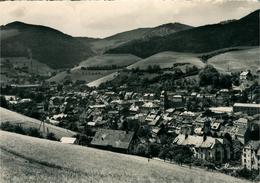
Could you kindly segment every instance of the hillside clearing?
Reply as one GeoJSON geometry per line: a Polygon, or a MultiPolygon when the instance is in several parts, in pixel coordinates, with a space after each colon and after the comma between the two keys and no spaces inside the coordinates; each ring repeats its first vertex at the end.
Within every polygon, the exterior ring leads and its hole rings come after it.
{"type": "Polygon", "coordinates": [[[113,72],[115,73],[112,73],[108,75],[98,79],[87,84],[87,86],[92,87],[97,87],[101,85],[101,84],[112,80],[118,76],[118,72],[113,72]]]}
{"type": "Polygon", "coordinates": [[[109,66],[113,65],[120,66],[127,66],[136,62],[140,60],[141,58],[135,56],[130,54],[103,54],[105,55],[95,56],[90,58],[84,61],[83,61],[79,64],[80,66],[89,67],[98,66],[96,67],[105,66],[109,66]]]}
{"type": "Polygon", "coordinates": [[[74,145],[69,145],[47,140],[34,138],[8,132],[0,131],[0,147],[4,153],[1,153],[1,174],[3,182],[13,182],[16,180],[24,180],[24,182],[109,182],[113,183],[120,182],[163,182],[194,183],[206,182],[219,183],[246,183],[247,181],[238,179],[219,173],[210,172],[195,168],[191,169],[170,164],[155,160],[148,162],[146,158],[104,151],[91,148],[74,145]]]}
{"type": "Polygon", "coordinates": [[[81,66],[77,66],[79,67],[73,67],[75,68],[71,69],[69,73],[66,71],[61,72],[47,80],[50,82],[57,82],[55,83],[63,82],[67,80],[70,80],[74,82],[78,80],[84,81],[87,83],[91,82],[108,75],[116,71],[117,70],[85,70],[81,69],[81,66]]]}
{"type": "Polygon", "coordinates": [[[41,123],[41,121],[33,118],[28,117],[23,115],[9,110],[4,108],[0,107],[0,124],[5,122],[9,122],[13,124],[19,124],[23,127],[26,128],[30,128],[30,127],[39,129],[44,135],[45,134],[46,136],[47,131],[50,132],[54,133],[57,138],[59,139],[62,137],[70,137],[75,135],[76,133],[72,131],[62,128],[49,124],[45,123],[45,128],[43,128],[42,124],[40,130],[39,128],[41,123]]]}
{"type": "Polygon", "coordinates": [[[186,53],[172,52],[162,52],[152,56],[135,63],[127,67],[129,69],[135,68],[138,67],[141,69],[145,69],[150,65],[158,65],[162,68],[170,68],[176,63],[185,63],[193,65],[199,68],[203,68],[205,65],[197,56],[197,54],[186,53]]]}
{"type": "Polygon", "coordinates": [[[212,65],[217,69],[220,71],[224,71],[225,72],[229,71],[238,72],[245,70],[249,70],[249,68],[252,72],[256,72],[259,67],[260,63],[259,59],[260,55],[260,51],[259,48],[254,48],[252,49],[243,50],[237,51],[232,51],[221,54],[218,55],[213,57],[208,60],[208,63],[212,65]]]}

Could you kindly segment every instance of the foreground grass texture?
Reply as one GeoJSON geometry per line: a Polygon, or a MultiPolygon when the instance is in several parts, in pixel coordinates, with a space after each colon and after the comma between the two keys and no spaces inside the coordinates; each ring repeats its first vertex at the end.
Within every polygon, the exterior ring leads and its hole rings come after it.
{"type": "Polygon", "coordinates": [[[208,182],[215,183],[243,183],[247,181],[234,178],[223,174],[211,172],[193,168],[191,169],[170,164],[155,160],[148,162],[146,158],[121,154],[74,145],[68,145],[42,139],[39,139],[12,133],[0,131],[1,165],[1,182],[87,182],[109,182],[113,183],[120,182],[149,182],[156,183],[160,182],[187,183],[204,183],[208,182]]]}

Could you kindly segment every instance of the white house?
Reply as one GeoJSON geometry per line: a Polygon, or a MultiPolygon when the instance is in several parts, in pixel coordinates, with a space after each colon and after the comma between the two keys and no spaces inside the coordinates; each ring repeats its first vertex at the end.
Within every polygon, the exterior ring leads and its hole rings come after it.
{"type": "Polygon", "coordinates": [[[254,169],[255,170],[260,170],[260,140],[256,141],[251,141],[244,146],[242,156],[242,165],[248,169],[250,170],[254,169]]]}

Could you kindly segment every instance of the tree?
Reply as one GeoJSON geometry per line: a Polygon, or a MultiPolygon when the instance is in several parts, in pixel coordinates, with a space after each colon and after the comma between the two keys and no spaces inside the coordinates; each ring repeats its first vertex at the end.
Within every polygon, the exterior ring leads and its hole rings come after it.
{"type": "Polygon", "coordinates": [[[200,86],[204,86],[211,85],[217,86],[220,74],[218,72],[213,66],[209,65],[207,65],[199,74],[199,82],[200,86]]]}
{"type": "Polygon", "coordinates": [[[134,152],[134,154],[142,156],[145,156],[145,158],[148,154],[148,149],[147,145],[143,144],[138,144],[134,152]]]}
{"type": "Polygon", "coordinates": [[[47,133],[46,139],[57,141],[57,138],[56,138],[54,133],[50,132],[51,133],[47,133]]]}
{"type": "Polygon", "coordinates": [[[8,105],[6,100],[4,96],[1,96],[0,99],[0,106],[4,108],[7,108],[8,110],[8,105]]]}
{"type": "Polygon", "coordinates": [[[27,135],[34,137],[42,138],[42,136],[40,132],[37,128],[29,128],[27,131],[27,135]]]}
{"type": "Polygon", "coordinates": [[[232,87],[232,77],[231,76],[226,74],[227,75],[220,75],[219,82],[219,87],[222,88],[228,88],[228,89],[232,87]]]}
{"type": "Polygon", "coordinates": [[[148,154],[153,157],[158,157],[158,154],[159,156],[161,146],[160,145],[155,143],[152,143],[148,145],[148,154]]]}

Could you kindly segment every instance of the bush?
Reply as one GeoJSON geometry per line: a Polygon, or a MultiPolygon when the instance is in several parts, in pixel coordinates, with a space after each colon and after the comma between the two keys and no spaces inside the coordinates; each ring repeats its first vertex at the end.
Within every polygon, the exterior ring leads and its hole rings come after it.
{"type": "Polygon", "coordinates": [[[11,122],[4,122],[6,123],[1,123],[0,129],[3,130],[11,132],[13,132],[25,135],[26,133],[25,129],[21,126],[17,124],[14,124],[16,125],[9,123],[11,122]]]}
{"type": "Polygon", "coordinates": [[[26,135],[28,135],[34,137],[42,138],[42,136],[39,130],[35,128],[29,128],[26,133],[26,135]]]}
{"type": "Polygon", "coordinates": [[[237,170],[237,172],[236,172],[239,177],[241,177],[251,180],[257,179],[255,178],[259,175],[258,174],[257,170],[251,170],[251,171],[246,168],[242,168],[244,169],[237,170]]]}
{"type": "Polygon", "coordinates": [[[138,144],[136,148],[135,149],[134,154],[142,156],[147,157],[148,153],[148,149],[147,145],[143,144],[138,144]]]}
{"type": "Polygon", "coordinates": [[[51,133],[47,133],[46,139],[57,141],[59,140],[56,138],[54,133],[50,132],[51,133]]]}

